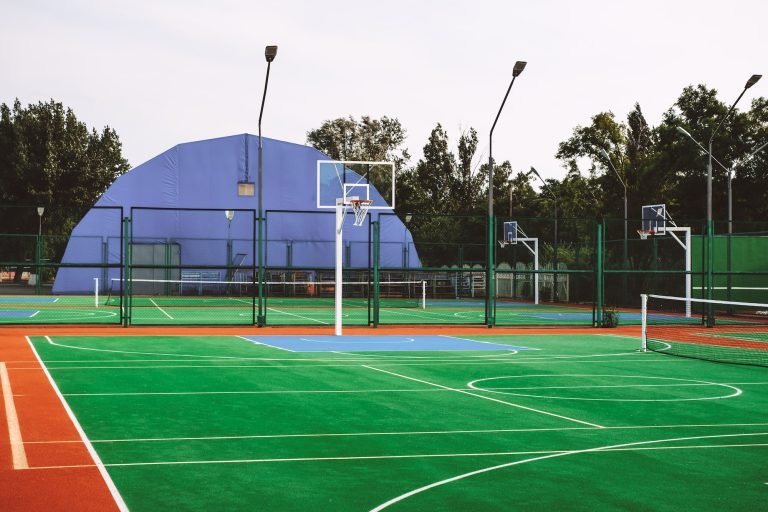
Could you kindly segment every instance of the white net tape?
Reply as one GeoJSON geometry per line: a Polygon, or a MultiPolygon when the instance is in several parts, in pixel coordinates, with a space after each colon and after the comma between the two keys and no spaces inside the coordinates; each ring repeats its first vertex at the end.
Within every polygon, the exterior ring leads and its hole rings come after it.
{"type": "Polygon", "coordinates": [[[354,226],[361,226],[364,222],[367,213],[369,209],[373,202],[372,200],[352,200],[351,203],[354,213],[355,217],[354,226]]]}

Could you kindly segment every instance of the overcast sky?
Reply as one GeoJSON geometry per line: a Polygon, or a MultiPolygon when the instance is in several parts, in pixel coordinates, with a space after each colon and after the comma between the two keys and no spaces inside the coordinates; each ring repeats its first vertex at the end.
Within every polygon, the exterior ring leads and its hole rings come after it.
{"type": "MultiPolygon", "coordinates": [[[[476,160],[487,160],[490,127],[503,98],[515,60],[526,60],[529,65],[515,83],[494,134],[494,156],[497,161],[510,160],[516,171],[534,166],[546,177],[563,177],[564,171],[554,156],[558,144],[599,111],[612,110],[621,121],[637,101],[654,126],[687,85],[703,83],[718,90],[722,101],[732,103],[750,75],[768,73],[766,30],[768,3],[763,0],[648,0],[632,2],[613,0],[466,1],[462,0],[312,1],[222,0],[216,1],[0,0],[0,102],[11,104],[17,97],[25,104],[52,98],[72,108],[80,120],[97,129],[109,124],[121,135],[124,154],[134,166],[179,143],[246,132],[255,134],[266,68],[263,53],[265,44],[280,45],[271,73],[262,129],[264,136],[304,144],[307,132],[326,120],[348,115],[398,118],[409,133],[407,144],[416,162],[435,123],[443,124],[454,146],[461,132],[473,126],[481,137],[476,160]]],[[[768,78],[748,91],[742,105],[747,106],[752,97],[768,95],[768,78]]]]}

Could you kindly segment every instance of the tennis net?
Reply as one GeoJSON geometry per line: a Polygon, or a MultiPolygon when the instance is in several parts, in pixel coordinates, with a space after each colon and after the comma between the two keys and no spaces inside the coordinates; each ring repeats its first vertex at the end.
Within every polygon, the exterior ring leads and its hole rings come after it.
{"type": "Polygon", "coordinates": [[[652,295],[642,295],[642,350],[712,361],[750,365],[768,366],[768,304],[652,295]]]}
{"type": "MultiPolygon", "coordinates": [[[[140,279],[124,280],[115,278],[111,280],[105,305],[117,305],[121,295],[130,296],[131,307],[140,307],[145,301],[147,306],[178,307],[190,306],[223,307],[242,306],[258,300],[258,283],[247,281],[195,280],[170,280],[140,279]]],[[[273,306],[290,307],[334,307],[336,285],[334,281],[268,281],[263,283],[262,293],[266,301],[273,306]]],[[[424,308],[426,304],[427,282],[423,281],[383,281],[379,283],[379,306],[383,308],[424,308]]],[[[374,283],[366,281],[343,282],[343,306],[348,307],[368,307],[374,293],[374,283]]]]}

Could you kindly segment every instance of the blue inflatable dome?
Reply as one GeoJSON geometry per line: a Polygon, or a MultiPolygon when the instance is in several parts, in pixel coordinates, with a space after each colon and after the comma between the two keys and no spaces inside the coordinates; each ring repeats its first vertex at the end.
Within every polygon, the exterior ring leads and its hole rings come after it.
{"type": "MultiPolygon", "coordinates": [[[[121,217],[130,217],[133,243],[173,244],[179,248],[176,263],[184,267],[199,265],[235,265],[250,269],[255,263],[254,245],[258,191],[252,196],[238,196],[238,182],[247,180],[258,184],[258,136],[244,134],[180,144],[134,168],[115,181],[73,230],[62,259],[63,266],[57,272],[53,289],[56,294],[92,292],[94,279],[98,277],[106,288],[106,281],[120,276],[118,265],[121,260],[121,217]],[[234,210],[234,217],[229,221],[221,210],[234,210]],[[97,267],[106,263],[116,266],[107,270],[97,267]]],[[[334,264],[334,211],[317,209],[316,171],[318,160],[328,160],[327,156],[311,147],[263,138],[263,209],[266,215],[266,234],[265,266],[269,268],[332,268],[334,264]]],[[[392,210],[369,211],[372,221],[380,221],[381,268],[418,268],[420,264],[411,235],[392,210]]],[[[352,216],[348,214],[344,229],[345,267],[365,268],[370,264],[369,228],[352,226],[352,216]]],[[[374,190],[372,200],[381,199],[374,190]]]]}

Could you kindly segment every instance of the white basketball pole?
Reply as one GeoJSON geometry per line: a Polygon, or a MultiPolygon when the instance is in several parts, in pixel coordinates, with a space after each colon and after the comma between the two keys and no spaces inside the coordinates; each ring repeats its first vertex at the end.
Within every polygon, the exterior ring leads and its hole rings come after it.
{"type": "Polygon", "coordinates": [[[539,305],[539,259],[538,242],[538,238],[533,239],[534,247],[534,268],[535,272],[534,277],[534,301],[535,305],[539,305]]]}
{"type": "Polygon", "coordinates": [[[343,226],[345,210],[344,198],[338,198],[336,204],[336,226],[335,249],[335,336],[342,336],[342,300],[343,296],[342,292],[343,280],[343,226]]]}
{"type": "Polygon", "coordinates": [[[691,227],[681,227],[673,226],[671,227],[666,227],[665,231],[671,235],[685,251],[685,272],[686,270],[685,280],[686,317],[691,317],[691,303],[692,281],[691,271],[692,267],[691,256],[691,227]],[[676,234],[676,232],[684,232],[684,243],[676,234]]]}

